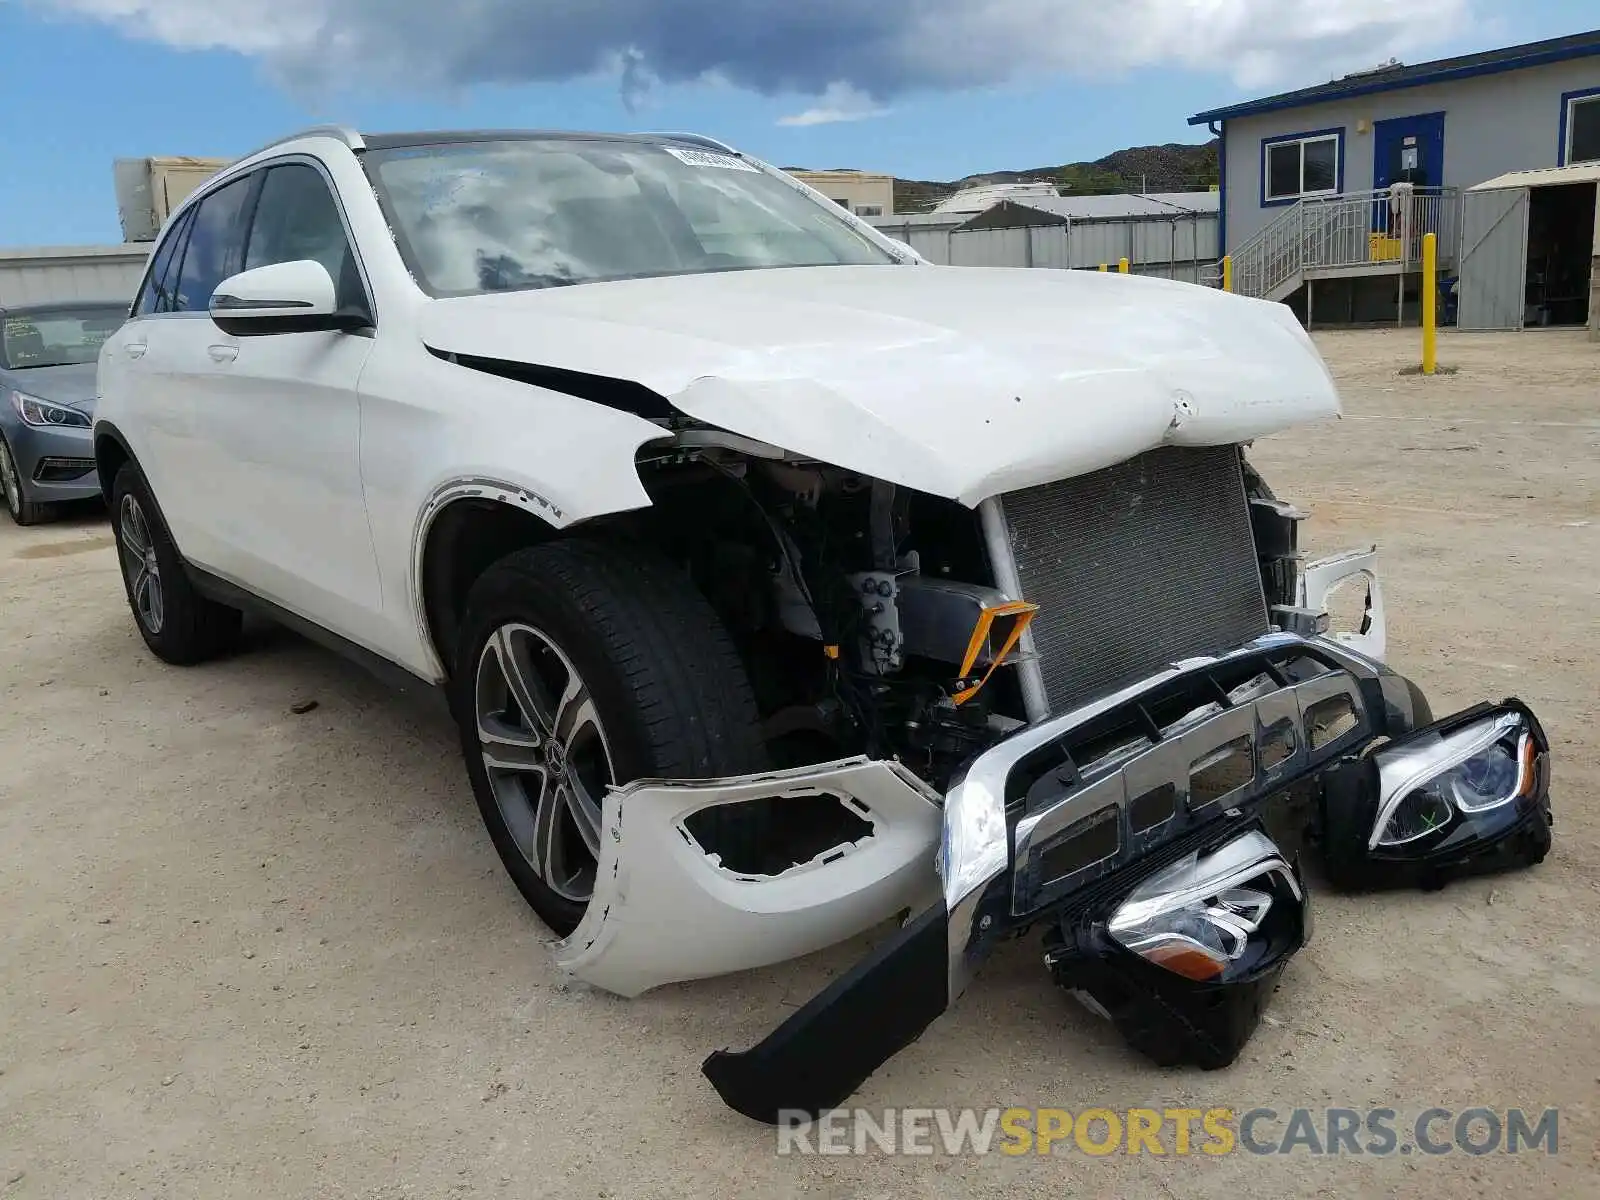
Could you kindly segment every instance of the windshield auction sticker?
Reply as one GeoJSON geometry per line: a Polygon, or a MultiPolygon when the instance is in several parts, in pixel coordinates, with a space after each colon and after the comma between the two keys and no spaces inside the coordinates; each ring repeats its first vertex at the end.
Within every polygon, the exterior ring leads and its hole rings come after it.
{"type": "Polygon", "coordinates": [[[707,151],[681,148],[667,146],[662,148],[669,154],[690,166],[720,168],[758,173],[757,168],[734,156],[707,151]]]}

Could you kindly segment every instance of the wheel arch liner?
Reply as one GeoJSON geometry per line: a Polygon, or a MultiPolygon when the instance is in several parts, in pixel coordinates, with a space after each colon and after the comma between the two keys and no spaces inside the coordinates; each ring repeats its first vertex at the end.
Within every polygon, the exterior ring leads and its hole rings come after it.
{"type": "Polygon", "coordinates": [[[559,968],[603,990],[630,998],[660,985],[775,964],[847,940],[905,911],[921,911],[940,896],[935,857],[943,828],[938,796],[899,763],[857,758],[818,766],[703,782],[638,781],[609,791],[602,804],[601,852],[594,896],[578,928],[554,949],[559,968]],[[684,825],[688,817],[707,808],[766,798],[797,795],[835,797],[871,824],[873,833],[769,877],[729,871],[697,844],[684,825]]]}
{"type": "Polygon", "coordinates": [[[104,457],[100,448],[103,441],[107,441],[115,445],[125,457],[126,461],[139,465],[139,460],[129,444],[128,440],[115,425],[107,421],[96,421],[92,427],[91,440],[94,451],[103,499],[109,506],[114,482],[113,473],[104,472],[104,457]]]}

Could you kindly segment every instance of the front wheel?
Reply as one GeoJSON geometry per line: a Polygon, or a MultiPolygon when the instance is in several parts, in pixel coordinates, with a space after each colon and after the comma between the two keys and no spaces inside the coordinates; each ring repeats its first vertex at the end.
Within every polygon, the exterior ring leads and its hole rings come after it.
{"type": "Polygon", "coordinates": [[[572,539],[517,551],[490,568],[470,590],[454,665],[452,699],[471,782],[486,826],[505,867],[528,903],[553,931],[564,937],[576,927],[593,895],[600,848],[602,804],[607,788],[642,778],[701,779],[748,773],[766,766],[755,701],[741,661],[710,605],[678,567],[627,544],[572,539]]]}
{"type": "Polygon", "coordinates": [[[15,460],[4,438],[0,436],[0,497],[13,521],[20,526],[32,526],[43,520],[49,511],[47,505],[28,500],[22,490],[21,479],[15,460]]]}

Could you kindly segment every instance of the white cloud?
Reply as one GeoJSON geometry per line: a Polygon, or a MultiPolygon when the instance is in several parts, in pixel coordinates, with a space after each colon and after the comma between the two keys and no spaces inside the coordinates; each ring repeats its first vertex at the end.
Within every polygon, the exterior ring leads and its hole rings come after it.
{"type": "Polygon", "coordinates": [[[29,0],[36,8],[103,21],[135,36],[187,48],[225,48],[258,59],[287,84],[335,91],[357,85],[402,89],[557,80],[626,69],[629,94],[637,96],[641,80],[669,84],[714,77],[763,94],[817,96],[818,104],[786,120],[803,124],[867,116],[888,99],[908,92],[994,85],[1047,73],[1098,75],[1139,67],[1179,67],[1214,72],[1249,90],[1319,83],[1343,72],[1424,50],[1470,27],[1475,0],[1011,0],[476,0],[461,5],[428,0],[63,0],[29,0]]]}
{"type": "Polygon", "coordinates": [[[846,83],[835,81],[824,90],[816,105],[801,112],[779,118],[777,124],[785,126],[809,126],[861,120],[883,115],[887,110],[873,100],[871,96],[858,90],[846,83]]]}

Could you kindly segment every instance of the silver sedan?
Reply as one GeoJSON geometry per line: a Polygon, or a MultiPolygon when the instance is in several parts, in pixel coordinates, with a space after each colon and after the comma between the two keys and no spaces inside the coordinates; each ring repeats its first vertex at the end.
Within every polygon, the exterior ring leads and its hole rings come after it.
{"type": "Polygon", "coordinates": [[[20,525],[32,525],[46,516],[52,504],[100,496],[92,440],[92,426],[96,389],[96,364],[101,343],[126,320],[127,302],[81,302],[0,307],[0,493],[13,520],[20,525]]]}

